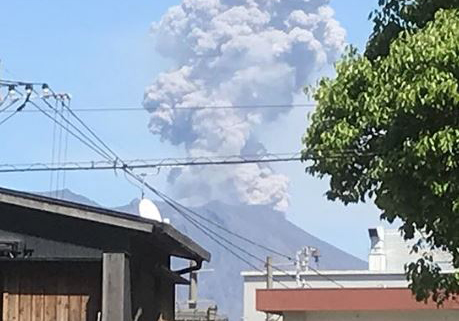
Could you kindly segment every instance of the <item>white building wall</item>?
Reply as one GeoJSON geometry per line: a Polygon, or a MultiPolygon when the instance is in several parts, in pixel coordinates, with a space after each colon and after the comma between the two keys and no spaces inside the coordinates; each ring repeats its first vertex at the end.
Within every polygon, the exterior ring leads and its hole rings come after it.
{"type": "MultiPolygon", "coordinates": [[[[405,264],[417,261],[422,256],[421,252],[417,253],[413,253],[412,250],[413,245],[422,237],[418,232],[413,240],[405,241],[402,236],[400,231],[393,229],[386,229],[384,232],[385,235],[384,240],[384,250],[386,257],[386,271],[404,271],[405,264]]],[[[437,251],[433,251],[435,262],[444,270],[452,270],[451,260],[452,262],[452,256],[445,252],[437,251]]]]}
{"type": "MultiPolygon", "coordinates": [[[[314,272],[310,271],[301,274],[311,288],[337,288],[337,285],[328,279],[334,280],[345,288],[367,288],[371,287],[392,288],[402,288],[408,285],[404,273],[393,273],[362,271],[321,271],[322,277],[314,272]]],[[[261,312],[256,311],[256,289],[266,289],[266,275],[259,272],[243,272],[244,282],[244,311],[243,321],[264,321],[266,318],[266,314],[261,312]]],[[[274,280],[282,282],[282,285],[278,282],[274,282],[274,288],[284,289],[284,285],[290,288],[296,288],[295,273],[291,271],[289,276],[276,271],[274,274],[274,280]]]]}
{"type": "Polygon", "coordinates": [[[284,321],[454,321],[459,320],[459,311],[423,310],[425,311],[420,311],[406,312],[402,311],[396,312],[384,312],[380,311],[370,312],[319,312],[297,313],[286,313],[284,317],[284,321]]]}
{"type": "MultiPolygon", "coordinates": [[[[411,253],[411,249],[415,241],[405,242],[400,232],[395,229],[385,229],[380,227],[376,229],[382,242],[374,239],[370,239],[371,247],[369,256],[371,262],[373,257],[374,266],[368,270],[354,271],[319,271],[323,276],[318,275],[312,271],[302,273],[302,277],[304,278],[311,288],[335,288],[338,286],[328,279],[334,280],[346,288],[372,288],[376,287],[399,288],[404,288],[408,286],[404,272],[404,267],[406,263],[415,261],[422,255],[411,253]]],[[[244,310],[243,321],[264,321],[266,318],[266,314],[256,311],[256,289],[266,289],[266,274],[258,272],[243,272],[242,275],[244,279],[244,310]]],[[[276,272],[274,274],[274,288],[281,288],[285,287],[275,281],[280,281],[290,288],[296,288],[295,271],[290,271],[288,275],[276,272]]],[[[433,258],[438,262],[444,271],[451,271],[451,257],[447,254],[438,251],[433,258]]],[[[455,320],[459,320],[459,316],[455,320]]]]}

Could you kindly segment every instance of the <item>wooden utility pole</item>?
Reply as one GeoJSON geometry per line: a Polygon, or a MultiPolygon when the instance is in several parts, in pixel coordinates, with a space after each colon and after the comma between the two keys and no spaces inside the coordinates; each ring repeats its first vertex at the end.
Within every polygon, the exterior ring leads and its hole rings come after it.
{"type": "Polygon", "coordinates": [[[102,321],[125,321],[132,320],[131,305],[131,293],[129,256],[124,253],[103,253],[102,290],[102,321]]]}
{"type": "MultiPolygon", "coordinates": [[[[266,272],[267,270],[266,277],[266,288],[268,289],[272,289],[273,287],[273,272],[272,257],[268,256],[266,259],[266,272]]],[[[267,313],[266,314],[266,321],[270,321],[271,317],[271,314],[267,313]]]]}

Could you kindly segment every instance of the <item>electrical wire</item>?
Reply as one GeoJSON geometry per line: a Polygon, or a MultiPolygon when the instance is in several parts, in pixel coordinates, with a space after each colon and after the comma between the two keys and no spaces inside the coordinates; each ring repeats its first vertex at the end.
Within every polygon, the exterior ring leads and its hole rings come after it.
{"type": "Polygon", "coordinates": [[[101,139],[96,134],[90,127],[86,125],[80,117],[74,113],[72,109],[63,102],[62,104],[77,121],[101,144],[117,159],[120,159],[116,153],[101,139]]]}
{"type": "MultiPolygon", "coordinates": [[[[107,160],[107,156],[102,152],[101,152],[90,144],[84,140],[72,131],[68,129],[69,134],[71,135],[99,155],[107,160]]],[[[35,102],[31,101],[30,103],[36,107],[39,110],[47,117],[57,124],[62,127],[66,127],[55,118],[50,115],[43,109],[37,104],[35,102]]]]}
{"type": "MultiPolygon", "coordinates": [[[[85,145],[93,145],[92,149],[98,150],[98,154],[102,156],[106,159],[109,160],[111,159],[109,155],[101,148],[96,144],[83,132],[75,125],[65,117],[64,116],[60,111],[49,103],[46,99],[42,99],[49,108],[58,114],[63,121],[75,130],[86,139],[85,145]]],[[[61,127],[65,129],[64,125],[60,124],[61,127]]],[[[43,114],[43,109],[39,108],[39,109],[43,114]]],[[[37,108],[38,105],[35,102],[34,104],[37,108]]],[[[82,141],[82,138],[78,140],[82,141]]]]}
{"type": "MultiPolygon", "coordinates": [[[[259,258],[242,248],[238,246],[222,236],[208,228],[184,213],[184,211],[179,209],[176,205],[177,204],[183,208],[187,208],[167,197],[163,194],[158,192],[137,175],[131,172],[130,168],[126,166],[126,165],[123,161],[122,168],[127,174],[146,186],[153,191],[165,201],[168,205],[172,207],[180,214],[192,224],[201,231],[220,245],[222,246],[240,259],[242,259],[246,264],[250,264],[251,267],[256,268],[256,267],[236,253],[220,242],[217,238],[219,238],[223,240],[240,251],[251,257],[263,262],[265,261],[259,258]]],[[[103,142],[83,121],[68,108],[70,112],[103,146],[112,153],[116,160],[121,158],[103,142]]]]}
{"type": "MultiPolygon", "coordinates": [[[[285,258],[294,263],[296,262],[296,259],[272,249],[257,243],[238,234],[233,232],[210,220],[201,215],[189,208],[184,206],[177,203],[180,206],[184,208],[189,212],[211,224],[224,231],[251,244],[259,247],[267,251],[285,258]]],[[[307,267],[318,275],[330,281],[339,287],[344,289],[344,286],[326,275],[322,274],[316,269],[310,266],[307,267]]],[[[286,275],[291,277],[296,280],[296,277],[288,273],[288,272],[273,265],[273,269],[283,273],[286,275]]],[[[254,255],[248,254],[252,257],[261,262],[264,262],[264,260],[254,255]]],[[[245,250],[239,247],[237,248],[245,253],[245,250]]],[[[166,201],[163,197],[166,195],[162,194],[161,198],[166,201]]],[[[214,232],[211,233],[218,235],[214,232]]],[[[311,287],[308,283],[307,286],[311,287]]]]}
{"type": "MultiPolygon", "coordinates": [[[[55,156],[56,144],[57,126],[58,126],[56,122],[54,122],[53,125],[52,147],[51,154],[51,164],[54,164],[51,166],[55,166],[55,156]]],[[[49,190],[51,191],[53,190],[54,182],[55,171],[51,171],[50,174],[50,185],[49,190]]],[[[54,111],[54,115],[55,119],[57,117],[57,113],[55,112],[54,111]]],[[[56,103],[57,105],[57,100],[56,103]]]]}
{"type": "MultiPolygon", "coordinates": [[[[145,185],[170,206],[174,208],[178,212],[189,221],[192,220],[197,224],[201,224],[209,233],[213,234],[249,256],[260,262],[265,263],[265,261],[259,257],[250,253],[244,249],[237,245],[233,243],[219,234],[206,227],[200,223],[196,220],[191,218],[183,211],[186,211],[194,215],[224,231],[253,245],[261,248],[267,251],[272,253],[283,257],[288,259],[289,261],[296,262],[296,260],[291,257],[280,252],[267,247],[260,244],[229,230],[197,213],[197,212],[188,207],[181,204],[155,189],[147,183],[144,182],[144,186],[145,185]]],[[[288,273],[288,272],[273,265],[272,268],[292,278],[296,281],[296,277],[288,273]]],[[[318,275],[322,275],[318,271],[311,268],[311,270],[315,271],[318,275]]],[[[334,283],[342,287],[337,282],[333,280],[334,283]]],[[[311,287],[308,283],[307,287],[311,287]]]]}
{"type": "MultiPolygon", "coordinates": [[[[204,228],[203,226],[191,218],[174,204],[174,203],[169,201],[169,200],[164,199],[165,203],[167,204],[194,226],[203,233],[232,254],[239,259],[248,265],[256,270],[261,271],[258,267],[254,265],[250,262],[229,248],[212,235],[214,233],[207,232],[208,229],[204,228]]],[[[244,250],[242,251],[247,254],[247,253],[249,253],[244,250]]]]}
{"type": "MultiPolygon", "coordinates": [[[[149,184],[143,181],[144,186],[146,187],[165,202],[194,226],[218,244],[227,250],[247,264],[251,267],[260,272],[264,273],[264,271],[260,269],[248,261],[243,258],[225,245],[220,241],[218,239],[222,240],[228,244],[233,247],[252,258],[262,263],[266,262],[262,259],[242,248],[199,222],[186,213],[185,211],[192,212],[189,208],[181,204],[164,194],[160,192],[149,184]]],[[[287,275],[287,276],[291,276],[289,273],[277,267],[273,266],[273,268],[287,275]]],[[[287,288],[290,288],[281,281],[275,281],[287,288]]],[[[130,174],[128,171],[128,174],[135,178],[135,174],[130,174]]]]}
{"type": "Polygon", "coordinates": [[[197,217],[223,231],[250,244],[254,246],[258,247],[264,250],[272,253],[287,259],[290,261],[296,261],[293,258],[280,252],[258,243],[243,236],[230,230],[215,222],[211,220],[191,209],[187,209],[197,217]]]}
{"type": "MultiPolygon", "coordinates": [[[[208,219],[189,208],[184,206],[168,197],[154,188],[136,175],[131,172],[131,167],[126,165],[123,161],[123,165],[122,169],[129,175],[151,190],[154,193],[174,209],[188,221],[207,236],[244,262],[259,271],[261,270],[240,256],[217,239],[218,238],[223,240],[240,251],[257,260],[264,263],[264,260],[254,255],[242,248],[238,246],[222,236],[201,224],[197,221],[193,219],[183,211],[183,209],[194,214],[195,215],[213,225],[228,232],[232,235],[251,243],[253,245],[259,246],[266,250],[275,254],[280,255],[294,262],[294,259],[286,255],[257,243],[229,230],[224,228],[218,224],[208,219]],[[179,207],[183,208],[181,211],[179,207]]],[[[343,286],[332,279],[321,274],[316,269],[310,268],[317,274],[328,279],[343,288],[343,286]]],[[[287,272],[277,267],[273,266],[274,269],[285,274],[286,275],[296,279],[296,278],[287,272]]],[[[110,149],[110,152],[118,159],[120,159],[117,154],[110,149]]],[[[95,133],[91,129],[91,132],[97,139],[101,141],[95,133]]]]}
{"type": "MultiPolygon", "coordinates": [[[[112,150],[69,108],[68,109],[72,115],[108,152],[104,150],[85,134],[62,114],[44,99],[42,99],[50,108],[60,115],[61,119],[78,132],[76,134],[56,119],[58,117],[52,117],[37,104],[33,102],[31,102],[40,112],[51,119],[68,133],[76,138],[100,155],[110,161],[114,161],[116,169],[116,164],[119,160],[122,165],[121,169],[127,174],[154,193],[180,214],[192,224],[207,236],[248,265],[257,270],[263,272],[250,262],[237,253],[219,240],[223,240],[231,246],[251,257],[264,263],[263,260],[225,238],[211,229],[190,216],[185,212],[197,214],[197,213],[163,194],[144,181],[139,175],[135,174],[130,166],[129,166],[112,150]],[[84,137],[86,140],[82,139],[78,134],[84,137]],[[113,155],[115,159],[110,156],[109,153],[113,155]]],[[[30,92],[23,104],[11,115],[7,119],[11,118],[15,114],[23,109],[30,98],[30,92]]],[[[290,276],[288,273],[276,267],[272,267],[290,276]]],[[[252,245],[261,245],[251,241],[252,245]]],[[[18,81],[17,84],[27,84],[18,81]]],[[[250,240],[245,237],[245,241],[250,240]]],[[[200,214],[198,217],[203,218],[200,214]]],[[[0,86],[4,84],[0,82],[0,86]]],[[[270,248],[265,247],[265,250],[270,248]]],[[[316,270],[313,271],[320,273],[316,270]]],[[[281,283],[280,281],[275,281],[281,283]]]]}
{"type": "Polygon", "coordinates": [[[0,173],[39,172],[74,171],[101,170],[114,170],[118,169],[122,170],[124,166],[128,166],[133,170],[139,169],[160,168],[164,167],[169,168],[189,166],[218,166],[227,165],[263,163],[296,162],[300,161],[300,158],[293,159],[289,158],[290,159],[276,159],[254,160],[239,161],[207,162],[183,162],[183,163],[174,161],[170,162],[132,165],[124,164],[120,162],[116,164],[116,161],[104,162],[103,163],[108,165],[97,165],[103,162],[84,162],[88,165],[82,165],[77,162],[72,162],[59,166],[51,164],[38,163],[21,165],[22,164],[0,164],[0,173]]]}
{"type": "MultiPolygon", "coordinates": [[[[1,121],[0,122],[0,126],[7,122],[9,120],[24,109],[27,103],[30,102],[31,93],[27,93],[26,97],[22,104],[12,113],[1,121]]],[[[15,103],[18,101],[14,101],[7,106],[2,110],[3,112],[10,107],[15,103]]]]}
{"type": "MultiPolygon", "coordinates": [[[[229,251],[234,255],[252,267],[258,269],[257,267],[253,265],[238,254],[230,249],[225,245],[215,238],[212,234],[219,236],[218,234],[209,229],[202,225],[198,222],[187,215],[176,206],[170,199],[164,198],[165,201],[193,225],[200,230],[209,237],[229,251]]],[[[74,114],[70,108],[68,108],[69,112],[95,137],[106,149],[110,151],[116,159],[120,159],[117,154],[106,145],[78,116],[74,114]]],[[[226,239],[220,236],[220,238],[228,242],[242,252],[254,258],[258,258],[257,257],[240,247],[232,243],[226,239]]],[[[140,178],[135,174],[129,171],[127,167],[123,163],[123,168],[126,173],[137,180],[140,178]]],[[[53,108],[45,99],[44,101],[53,109],[53,108]]],[[[151,190],[151,185],[148,185],[150,188],[151,190]]],[[[162,195],[159,192],[158,195],[162,195]]],[[[142,181],[141,183],[146,184],[142,181]]]]}
{"type": "Polygon", "coordinates": [[[328,280],[336,285],[341,288],[345,288],[344,286],[335,280],[328,276],[324,274],[323,274],[316,269],[310,266],[308,268],[318,275],[328,280]]]}
{"type": "MultiPolygon", "coordinates": [[[[61,119],[65,121],[67,125],[69,125],[76,130],[90,143],[97,149],[100,151],[104,154],[106,159],[109,160],[110,158],[109,154],[104,151],[101,147],[97,146],[91,138],[90,138],[84,133],[75,125],[64,116],[63,112],[59,111],[59,109],[52,106],[45,98],[41,98],[41,99],[47,106],[58,114],[61,118],[61,119]]],[[[62,101],[62,109],[66,106],[62,101]]]]}
{"type": "MultiPolygon", "coordinates": [[[[156,195],[162,199],[167,204],[191,223],[202,231],[203,230],[207,231],[205,234],[209,236],[208,234],[212,234],[216,237],[223,240],[230,245],[254,259],[263,263],[266,262],[262,259],[235,244],[196,220],[192,218],[184,212],[195,213],[191,209],[183,205],[169,197],[163,193],[159,191],[143,180],[141,180],[141,183],[156,195]]],[[[288,276],[296,280],[296,278],[287,272],[277,267],[273,266],[273,269],[283,273],[288,276]]],[[[140,178],[132,172],[126,171],[128,175],[137,180],[140,178]]],[[[254,266],[249,265],[259,271],[263,272],[254,266]]],[[[215,239],[213,236],[212,238],[214,241],[215,239]]],[[[275,281],[281,283],[283,282],[277,281],[275,281]]]]}
{"type": "MultiPolygon", "coordinates": [[[[157,195],[161,197],[166,203],[174,209],[188,221],[207,236],[213,240],[218,244],[223,247],[228,251],[247,264],[253,268],[259,270],[256,266],[252,264],[220,241],[216,238],[219,238],[245,254],[264,263],[264,260],[261,259],[242,248],[233,243],[212,230],[193,219],[182,210],[181,210],[176,206],[178,205],[183,208],[187,209],[187,208],[169,198],[155,189],[153,188],[137,175],[131,172],[130,168],[126,166],[125,162],[122,162],[123,166],[122,168],[125,172],[127,174],[138,181],[145,186],[146,186],[157,195]]],[[[95,132],[90,129],[78,116],[74,114],[72,110],[68,108],[70,112],[106,149],[110,151],[117,160],[121,160],[121,158],[102,141],[95,132]]]]}
{"type": "MultiPolygon", "coordinates": [[[[73,109],[74,112],[84,112],[82,113],[92,112],[153,112],[156,110],[188,111],[195,111],[211,109],[234,109],[241,110],[248,109],[246,110],[263,109],[308,109],[316,107],[316,104],[311,103],[309,104],[289,104],[267,105],[222,105],[194,106],[177,106],[168,108],[156,107],[152,108],[144,107],[93,107],[73,109]]],[[[38,112],[33,110],[29,110],[28,113],[38,112]]]]}
{"type": "Polygon", "coordinates": [[[26,85],[35,86],[40,86],[45,85],[45,83],[39,82],[30,82],[11,80],[3,79],[1,80],[0,81],[0,86],[7,87],[11,85],[18,86],[28,86],[26,85]]]}
{"type": "MultiPolygon", "coordinates": [[[[2,101],[0,98],[0,107],[3,106],[4,103],[8,100],[10,93],[8,92],[4,98],[3,99],[2,101]]],[[[1,113],[7,110],[9,108],[8,106],[4,109],[0,110],[0,114],[1,113]]]]}
{"type": "MultiPolygon", "coordinates": [[[[67,126],[64,139],[64,163],[67,162],[68,148],[68,141],[69,135],[68,130],[68,126],[67,126]]],[[[62,188],[62,194],[66,186],[67,172],[68,171],[63,171],[63,175],[62,188]]],[[[70,109],[70,106],[69,107],[70,109]]]]}
{"type": "Polygon", "coordinates": [[[248,164],[287,163],[293,162],[310,161],[321,159],[343,159],[355,156],[364,157],[373,157],[379,155],[375,153],[357,154],[353,151],[343,151],[328,153],[321,153],[321,156],[308,157],[304,158],[300,153],[282,154],[269,154],[249,156],[228,156],[206,157],[184,158],[142,159],[138,159],[121,162],[105,157],[106,161],[68,162],[57,166],[53,163],[11,164],[0,164],[0,173],[39,172],[65,171],[110,170],[122,169],[127,165],[131,170],[152,169],[197,166],[224,166],[248,164]]]}
{"type": "MultiPolygon", "coordinates": [[[[57,161],[58,167],[61,163],[62,145],[62,143],[63,127],[59,127],[58,136],[58,141],[57,148],[58,146],[57,153],[57,161]]],[[[61,171],[57,171],[56,174],[56,197],[59,197],[60,177],[60,175],[61,171]]],[[[60,111],[58,106],[56,109],[57,110],[61,113],[62,117],[64,117],[63,112],[62,114],[63,108],[64,107],[59,107],[61,108],[60,111]]],[[[67,124],[64,126],[68,126],[68,122],[67,124]]]]}
{"type": "Polygon", "coordinates": [[[17,109],[16,111],[8,116],[2,120],[0,122],[0,126],[7,122],[9,120],[17,114],[20,110],[17,109]]]}
{"type": "MultiPolygon", "coordinates": [[[[201,231],[219,244],[224,247],[234,255],[235,255],[246,263],[250,264],[249,262],[227,247],[210,234],[213,234],[227,242],[229,242],[232,246],[237,248],[240,251],[254,258],[257,257],[240,247],[232,243],[211,230],[207,228],[191,218],[182,211],[168,198],[164,198],[168,205],[172,207],[180,214],[192,224],[201,231]]],[[[108,150],[117,159],[121,158],[103,142],[94,131],[89,128],[72,110],[68,108],[68,109],[77,120],[108,150]]],[[[134,173],[130,172],[123,162],[123,168],[127,174],[139,181],[139,177],[134,173]]],[[[142,179],[141,184],[146,184],[142,179]]],[[[253,264],[251,266],[256,268],[253,264]]],[[[150,185],[147,186],[151,189],[150,185]]],[[[160,193],[157,194],[159,197],[160,193]]]]}

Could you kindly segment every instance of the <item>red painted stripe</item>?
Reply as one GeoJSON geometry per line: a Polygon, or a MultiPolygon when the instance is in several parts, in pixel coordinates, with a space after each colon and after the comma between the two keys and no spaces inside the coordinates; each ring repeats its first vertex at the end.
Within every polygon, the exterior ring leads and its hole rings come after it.
{"type": "MultiPolygon", "coordinates": [[[[409,289],[403,288],[367,288],[355,289],[311,289],[257,290],[256,295],[256,307],[258,311],[275,313],[299,311],[400,311],[429,310],[438,309],[436,302],[417,302],[409,289]]],[[[440,309],[459,309],[459,302],[455,301],[447,301],[440,309]]]]}

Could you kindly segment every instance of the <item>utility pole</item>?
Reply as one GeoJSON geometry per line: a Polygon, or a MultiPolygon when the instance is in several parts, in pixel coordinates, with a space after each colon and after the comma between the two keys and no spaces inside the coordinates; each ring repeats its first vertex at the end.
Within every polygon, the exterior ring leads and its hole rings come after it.
{"type": "MultiPolygon", "coordinates": [[[[273,272],[272,257],[270,256],[269,255],[266,259],[266,271],[267,269],[266,278],[266,288],[268,289],[272,289],[273,287],[273,272]]],[[[267,313],[266,314],[266,321],[270,321],[271,317],[271,314],[267,313]]]]}
{"type": "Polygon", "coordinates": [[[266,260],[267,276],[266,282],[267,288],[268,289],[272,289],[273,287],[273,272],[272,257],[268,256],[266,260]]]}
{"type": "Polygon", "coordinates": [[[308,271],[309,269],[310,257],[314,258],[315,263],[318,264],[320,257],[320,253],[318,249],[314,247],[310,246],[306,246],[300,250],[296,254],[296,260],[295,264],[296,268],[296,282],[298,288],[304,288],[307,284],[306,280],[301,276],[302,273],[308,271]]]}
{"type": "MultiPolygon", "coordinates": [[[[197,271],[191,271],[190,274],[189,296],[188,305],[189,309],[196,309],[197,307],[197,288],[198,276],[197,271]]],[[[192,261],[190,263],[190,267],[194,267],[196,266],[196,262],[192,261]]]]}

